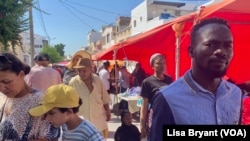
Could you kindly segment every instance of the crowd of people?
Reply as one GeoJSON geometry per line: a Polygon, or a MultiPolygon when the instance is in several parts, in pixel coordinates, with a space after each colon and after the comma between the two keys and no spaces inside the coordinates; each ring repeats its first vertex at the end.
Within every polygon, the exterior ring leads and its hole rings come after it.
{"type": "Polygon", "coordinates": [[[175,81],[170,75],[166,74],[166,65],[167,57],[160,53],[154,53],[148,61],[154,73],[148,76],[139,61],[135,66],[135,69],[130,73],[125,66],[119,66],[116,62],[110,71],[110,61],[104,61],[102,67],[97,71],[91,59],[91,55],[87,52],[82,50],[76,52],[66,66],[67,70],[62,75],[56,70],[48,66],[50,62],[50,58],[48,54],[42,53],[34,58],[36,65],[31,67],[24,63],[12,53],[0,53],[0,140],[31,141],[79,140],[103,141],[107,139],[109,130],[107,122],[111,120],[111,111],[110,106],[111,100],[110,95],[124,92],[132,87],[141,87],[140,95],[143,101],[140,111],[140,129],[133,125],[131,112],[127,110],[121,111],[121,126],[117,128],[114,138],[115,141],[139,141],[144,138],[151,141],[162,141],[163,125],[231,125],[250,124],[248,116],[250,112],[246,106],[249,99],[248,95],[249,91],[233,83],[223,79],[229,66],[234,54],[233,47],[233,38],[232,33],[228,24],[225,20],[217,18],[212,18],[201,21],[194,26],[191,32],[190,44],[188,51],[192,61],[192,67],[182,76],[175,81]]]}

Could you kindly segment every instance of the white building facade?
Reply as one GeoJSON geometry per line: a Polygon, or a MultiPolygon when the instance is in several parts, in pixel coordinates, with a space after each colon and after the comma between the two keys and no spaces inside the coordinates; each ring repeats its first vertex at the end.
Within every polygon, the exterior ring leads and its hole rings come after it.
{"type": "MultiPolygon", "coordinates": [[[[34,59],[32,58],[31,58],[31,54],[30,37],[30,33],[28,32],[24,32],[19,35],[22,37],[23,48],[24,50],[23,57],[24,62],[30,65],[31,65],[31,59],[34,59]]],[[[34,35],[34,56],[40,53],[42,48],[46,45],[48,45],[48,41],[46,37],[41,35],[35,34],[34,35]]]]}
{"type": "Polygon", "coordinates": [[[95,44],[101,39],[102,35],[102,33],[94,30],[91,30],[88,34],[87,36],[88,46],[92,46],[90,45],[94,43],[95,44]]]}
{"type": "Polygon", "coordinates": [[[196,2],[193,0],[192,2],[187,0],[185,1],[176,1],[178,0],[172,1],[166,1],[160,0],[162,1],[150,0],[144,0],[143,2],[136,7],[131,11],[131,26],[132,24],[131,31],[131,36],[134,36],[144,32],[152,29],[158,26],[168,22],[172,20],[177,17],[188,14],[194,11],[196,11],[197,7],[204,3],[205,1],[200,0],[200,2],[196,2]]]}
{"type": "MultiPolygon", "coordinates": [[[[131,15],[130,19],[129,19],[130,24],[122,25],[120,24],[103,26],[101,31],[97,33],[93,32],[89,32],[92,33],[88,35],[88,42],[89,46],[95,46],[99,38],[98,48],[95,48],[95,52],[97,52],[106,49],[119,42],[124,41],[127,39],[145,32],[170,21],[177,17],[188,14],[195,11],[202,5],[209,5],[216,2],[221,0],[145,0],[137,6],[131,11],[131,15]],[[117,29],[127,29],[123,31],[117,29]],[[127,36],[119,36],[123,34],[127,36]],[[131,31],[126,31],[129,29],[131,31]],[[128,38],[128,33],[130,34],[128,38]],[[101,33],[101,38],[100,36],[101,33]]],[[[123,21],[128,20],[123,17],[123,21]]]]}

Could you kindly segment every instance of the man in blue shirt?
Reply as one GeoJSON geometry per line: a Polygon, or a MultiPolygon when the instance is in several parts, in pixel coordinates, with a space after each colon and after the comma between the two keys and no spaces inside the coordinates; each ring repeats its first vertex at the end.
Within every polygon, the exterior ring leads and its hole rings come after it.
{"type": "Polygon", "coordinates": [[[225,20],[216,18],[212,18],[210,19],[206,19],[195,25],[192,30],[191,35],[191,44],[188,51],[190,56],[192,59],[192,68],[186,72],[183,77],[180,78],[168,86],[161,89],[155,99],[153,110],[153,119],[151,128],[150,141],[163,141],[163,125],[169,125],[173,124],[184,125],[228,125],[239,124],[240,120],[242,94],[240,89],[235,85],[220,78],[224,76],[233,56],[233,38],[229,26],[225,20]]]}

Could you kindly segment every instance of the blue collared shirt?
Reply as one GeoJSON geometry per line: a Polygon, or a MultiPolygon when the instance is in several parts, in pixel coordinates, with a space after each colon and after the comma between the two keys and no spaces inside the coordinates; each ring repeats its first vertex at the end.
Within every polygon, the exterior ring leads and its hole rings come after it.
{"type": "Polygon", "coordinates": [[[189,70],[185,75],[174,82],[167,87],[162,88],[159,92],[154,102],[153,113],[153,118],[150,136],[151,141],[162,141],[162,129],[163,125],[177,124],[180,125],[231,125],[238,124],[239,122],[241,110],[242,93],[240,89],[235,85],[231,83],[224,80],[221,80],[216,93],[213,93],[203,88],[197,83],[193,79],[189,70]]]}

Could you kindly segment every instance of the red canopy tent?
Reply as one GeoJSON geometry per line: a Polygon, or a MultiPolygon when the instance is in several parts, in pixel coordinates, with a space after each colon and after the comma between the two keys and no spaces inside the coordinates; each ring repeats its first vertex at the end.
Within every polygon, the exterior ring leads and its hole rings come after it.
{"type": "Polygon", "coordinates": [[[250,8],[249,10],[250,1],[246,0],[222,0],[222,1],[213,5],[201,8],[201,10],[181,17],[177,18],[170,22],[157,27],[149,31],[139,35],[131,38],[123,42],[116,44],[108,49],[102,52],[93,55],[93,58],[97,60],[109,60],[114,58],[114,50],[116,54],[115,58],[121,60],[125,58],[129,60],[132,60],[141,62],[142,66],[146,71],[148,73],[152,73],[149,63],[149,59],[152,54],[158,52],[166,55],[167,59],[167,70],[169,74],[173,77],[178,73],[178,75],[183,75],[186,70],[190,68],[190,58],[188,55],[187,48],[189,45],[189,35],[192,27],[195,22],[201,19],[212,17],[220,17],[226,19],[229,23],[231,27],[234,37],[234,57],[226,75],[238,83],[241,83],[250,80],[250,73],[247,71],[250,70],[250,63],[247,61],[250,55],[249,49],[248,45],[250,40],[250,8]],[[185,25],[181,32],[180,46],[180,50],[176,50],[176,33],[173,29],[172,26],[180,23],[185,25]]]}
{"type": "Polygon", "coordinates": [[[60,61],[62,62],[58,62],[53,65],[57,66],[65,66],[70,62],[68,61],[60,61]]]}

